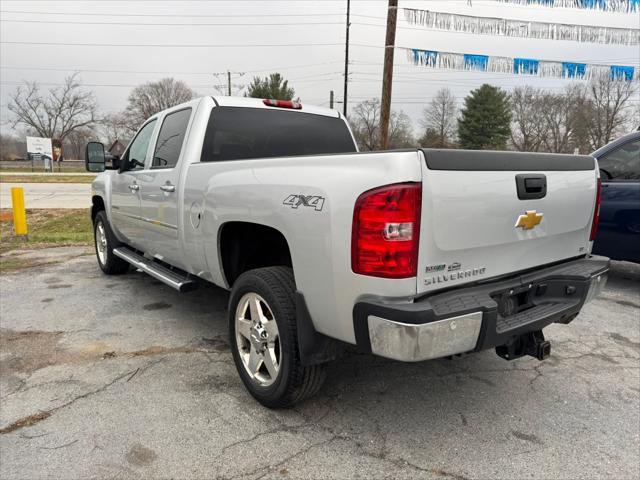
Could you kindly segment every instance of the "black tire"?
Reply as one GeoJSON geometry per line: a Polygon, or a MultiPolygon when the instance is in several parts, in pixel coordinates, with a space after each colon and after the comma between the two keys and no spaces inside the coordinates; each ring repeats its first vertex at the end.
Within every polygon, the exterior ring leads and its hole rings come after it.
{"type": "Polygon", "coordinates": [[[94,219],[94,245],[99,266],[104,273],[110,275],[114,275],[126,273],[129,268],[129,263],[113,254],[113,249],[122,245],[116,238],[111,229],[105,211],[99,211],[94,219]],[[106,239],[106,247],[104,253],[104,262],[100,257],[98,242],[98,230],[102,226],[104,230],[106,239]]]}
{"type": "Polygon", "coordinates": [[[236,368],[247,390],[263,405],[270,408],[282,408],[291,406],[317,393],[326,378],[325,365],[302,366],[298,347],[296,313],[294,296],[296,288],[292,269],[287,267],[268,267],[248,271],[242,274],[234,284],[231,294],[229,306],[229,321],[230,343],[236,368]],[[275,380],[271,385],[265,386],[260,385],[249,376],[240,356],[235,328],[236,310],[241,299],[246,293],[255,293],[264,299],[273,314],[278,330],[280,341],[280,368],[275,380]]]}

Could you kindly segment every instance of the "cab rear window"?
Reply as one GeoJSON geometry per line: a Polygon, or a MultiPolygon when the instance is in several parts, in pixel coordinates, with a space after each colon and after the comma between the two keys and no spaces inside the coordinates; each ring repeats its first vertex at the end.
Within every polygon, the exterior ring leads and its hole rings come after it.
{"type": "Polygon", "coordinates": [[[212,111],[208,124],[201,157],[201,161],[221,161],[260,158],[356,152],[356,148],[350,133],[344,121],[338,118],[282,110],[232,107],[216,107],[212,111]]]}

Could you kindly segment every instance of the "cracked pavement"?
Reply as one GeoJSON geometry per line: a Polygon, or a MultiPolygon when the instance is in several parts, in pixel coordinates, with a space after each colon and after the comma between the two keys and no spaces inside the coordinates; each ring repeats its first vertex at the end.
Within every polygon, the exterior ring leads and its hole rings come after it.
{"type": "Polygon", "coordinates": [[[640,478],[640,266],[616,261],[606,290],[569,325],[553,325],[544,331],[552,346],[552,357],[543,363],[528,357],[508,363],[489,351],[454,359],[406,364],[351,352],[330,365],[327,383],[316,397],[289,410],[271,411],[260,406],[245,391],[233,365],[226,334],[227,292],[207,285],[194,292],[182,295],[139,272],[111,278],[101,274],[92,255],[83,256],[84,248],[41,250],[40,255],[70,258],[66,261],[0,276],[0,479],[66,478],[336,478],[415,478],[459,480],[477,478],[640,478]]]}

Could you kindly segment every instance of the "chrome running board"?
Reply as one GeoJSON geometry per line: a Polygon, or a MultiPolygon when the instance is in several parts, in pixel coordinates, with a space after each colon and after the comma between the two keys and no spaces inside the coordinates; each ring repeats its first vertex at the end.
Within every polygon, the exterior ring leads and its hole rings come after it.
{"type": "Polygon", "coordinates": [[[141,270],[156,279],[181,292],[191,291],[197,288],[198,283],[192,279],[186,274],[181,274],[168,268],[161,264],[145,257],[126,247],[114,248],[113,252],[116,256],[126,261],[136,268],[141,270]]]}

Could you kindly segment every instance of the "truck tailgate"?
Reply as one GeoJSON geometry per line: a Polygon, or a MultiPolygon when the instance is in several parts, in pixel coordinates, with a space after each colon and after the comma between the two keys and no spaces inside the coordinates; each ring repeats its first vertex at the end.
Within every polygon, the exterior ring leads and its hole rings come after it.
{"type": "Polygon", "coordinates": [[[559,261],[589,253],[589,239],[597,189],[597,172],[594,158],[587,156],[501,152],[426,149],[424,153],[422,203],[417,289],[420,293],[483,280],[559,261]],[[546,193],[540,182],[546,185],[546,193]]]}

